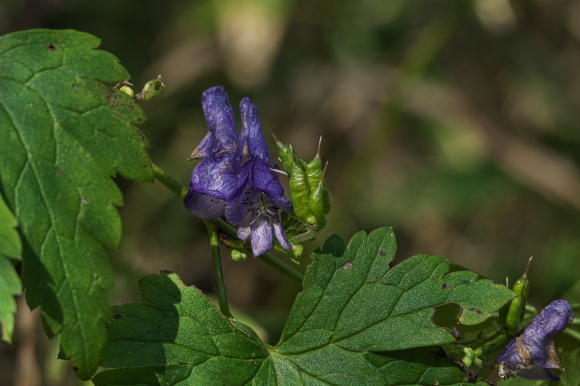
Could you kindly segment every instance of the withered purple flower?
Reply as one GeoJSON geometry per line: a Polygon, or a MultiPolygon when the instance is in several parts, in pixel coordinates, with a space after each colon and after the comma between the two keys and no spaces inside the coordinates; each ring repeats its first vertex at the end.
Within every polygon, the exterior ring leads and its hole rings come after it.
{"type": "Polygon", "coordinates": [[[223,86],[218,86],[205,91],[202,96],[202,104],[209,132],[189,159],[204,159],[196,167],[191,175],[190,188],[184,200],[185,205],[193,214],[206,219],[215,219],[225,214],[226,220],[234,225],[239,225],[238,234],[241,240],[251,243],[254,256],[260,256],[273,246],[273,234],[284,249],[292,249],[280,222],[279,210],[292,211],[292,204],[284,196],[284,190],[278,180],[278,166],[272,162],[263,135],[256,107],[245,97],[240,104],[242,123],[242,131],[238,138],[233,113],[223,86]]]}
{"type": "Polygon", "coordinates": [[[563,370],[556,349],[553,339],[554,335],[564,330],[574,319],[574,313],[569,303],[564,300],[555,300],[543,309],[540,314],[535,317],[528,326],[521,331],[518,335],[507,344],[502,352],[496,359],[499,363],[499,375],[503,378],[515,377],[517,375],[527,379],[544,380],[561,380],[551,373],[552,368],[563,370]]]}

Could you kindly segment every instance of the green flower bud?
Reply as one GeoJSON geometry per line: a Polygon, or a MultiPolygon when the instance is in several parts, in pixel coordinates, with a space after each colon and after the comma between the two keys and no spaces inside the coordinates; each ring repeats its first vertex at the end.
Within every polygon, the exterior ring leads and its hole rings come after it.
{"type": "Polygon", "coordinates": [[[248,258],[248,254],[242,251],[234,249],[234,250],[231,251],[231,256],[234,261],[244,261],[248,258]]]}
{"type": "Polygon", "coordinates": [[[134,85],[127,81],[129,80],[125,80],[116,84],[114,88],[119,90],[123,92],[131,97],[135,96],[134,95],[134,92],[132,88],[129,86],[133,86],[134,85]]]}
{"type": "Polygon", "coordinates": [[[134,95],[134,93],[133,89],[126,85],[125,85],[121,87],[120,88],[119,90],[125,93],[131,97],[135,96],[134,95]]]}
{"type": "Polygon", "coordinates": [[[151,100],[156,97],[163,92],[165,87],[162,81],[161,74],[156,79],[148,81],[143,88],[141,92],[133,97],[138,101],[147,101],[151,100]]]}
{"type": "Polygon", "coordinates": [[[500,319],[509,334],[516,335],[522,328],[522,321],[525,315],[526,301],[530,291],[529,281],[527,277],[532,257],[530,257],[525,272],[514,284],[512,290],[517,295],[513,299],[500,310],[500,319]]]}

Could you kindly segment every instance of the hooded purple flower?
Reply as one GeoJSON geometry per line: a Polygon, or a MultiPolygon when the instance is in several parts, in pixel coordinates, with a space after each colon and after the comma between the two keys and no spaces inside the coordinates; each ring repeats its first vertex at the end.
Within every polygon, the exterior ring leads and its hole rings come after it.
{"type": "Polygon", "coordinates": [[[259,256],[267,251],[272,245],[273,240],[272,231],[281,245],[284,249],[291,249],[291,245],[285,236],[278,212],[279,210],[292,211],[292,204],[284,196],[284,191],[278,180],[278,166],[272,162],[269,153],[262,131],[256,107],[248,98],[244,98],[240,104],[242,124],[242,130],[240,138],[241,154],[243,161],[243,166],[239,176],[238,185],[231,199],[226,204],[226,218],[231,224],[239,225],[238,236],[243,241],[251,243],[254,256],[259,256]]]}
{"type": "Polygon", "coordinates": [[[517,375],[527,379],[560,381],[560,378],[553,375],[550,369],[554,368],[563,370],[557,354],[553,339],[554,335],[564,330],[574,320],[574,313],[568,301],[562,300],[555,300],[543,309],[540,314],[535,317],[528,326],[521,331],[518,335],[507,344],[502,352],[496,359],[499,363],[499,375],[503,378],[515,377],[517,375]]]}
{"type": "Polygon", "coordinates": [[[241,167],[240,162],[236,154],[238,138],[233,112],[226,93],[222,85],[205,90],[202,96],[202,105],[208,129],[207,135],[193,152],[190,159],[204,159],[194,169],[191,176],[189,190],[184,200],[185,206],[196,216],[206,219],[214,219],[223,215],[225,210],[225,201],[229,198],[236,187],[238,179],[237,175],[241,167]]]}
{"type": "Polygon", "coordinates": [[[266,252],[273,244],[273,232],[283,249],[292,249],[280,222],[279,210],[292,211],[292,205],[284,196],[284,191],[278,180],[278,167],[271,160],[261,128],[256,106],[252,104],[248,98],[244,98],[240,104],[242,123],[242,130],[238,139],[232,110],[223,86],[218,86],[205,91],[202,96],[202,104],[209,131],[198,147],[194,150],[190,159],[204,159],[196,167],[191,175],[190,188],[184,200],[185,205],[193,214],[206,219],[215,219],[225,214],[228,222],[239,226],[238,233],[239,238],[246,242],[250,241],[254,256],[259,256],[266,252]]]}

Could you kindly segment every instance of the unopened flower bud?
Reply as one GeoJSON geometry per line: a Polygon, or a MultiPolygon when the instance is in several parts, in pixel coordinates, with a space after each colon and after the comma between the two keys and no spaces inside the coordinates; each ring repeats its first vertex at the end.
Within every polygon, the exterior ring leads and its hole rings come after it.
{"type": "Polygon", "coordinates": [[[242,251],[233,249],[231,252],[231,256],[234,261],[244,261],[248,258],[248,254],[242,251]]]}
{"type": "Polygon", "coordinates": [[[524,273],[513,285],[512,290],[516,296],[500,310],[500,320],[510,335],[516,335],[522,328],[522,321],[525,315],[526,302],[530,289],[530,284],[527,276],[528,274],[532,257],[529,258],[528,264],[524,273]]]}
{"type": "Polygon", "coordinates": [[[142,90],[139,94],[135,95],[135,99],[138,101],[147,101],[151,100],[156,97],[164,91],[165,86],[162,82],[161,75],[160,75],[155,79],[151,80],[146,83],[142,90]]]}

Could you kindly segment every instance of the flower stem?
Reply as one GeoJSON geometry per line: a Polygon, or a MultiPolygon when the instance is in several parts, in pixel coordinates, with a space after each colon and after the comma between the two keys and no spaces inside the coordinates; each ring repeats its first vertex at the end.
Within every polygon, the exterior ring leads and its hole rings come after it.
{"type": "Polygon", "coordinates": [[[152,168],[154,173],[154,177],[169,189],[173,193],[177,196],[182,199],[187,195],[187,189],[174,179],[167,174],[160,168],[156,165],[152,163],[152,168]]]}
{"type": "Polygon", "coordinates": [[[281,273],[286,275],[299,283],[302,283],[304,276],[299,272],[269,253],[265,253],[258,258],[263,261],[267,264],[281,273]]]}
{"type": "MultiPolygon", "coordinates": [[[[301,283],[303,279],[303,275],[290,266],[281,261],[277,258],[269,253],[266,253],[258,258],[278,271],[286,275],[296,281],[301,283]]],[[[169,189],[173,193],[180,198],[183,199],[187,193],[187,189],[174,179],[167,174],[161,168],[154,164],[152,166],[154,173],[154,177],[169,189]]],[[[210,222],[221,231],[233,239],[238,239],[236,230],[224,220],[219,218],[213,221],[207,220],[203,220],[210,233],[210,240],[212,235],[207,223],[210,222]]],[[[221,261],[218,257],[219,270],[221,273],[221,261]]],[[[216,259],[214,255],[214,268],[217,272],[216,263],[216,259]]],[[[212,256],[214,248],[212,243],[212,256]]],[[[219,258],[219,249],[216,249],[217,251],[219,258]]],[[[219,285],[218,287],[218,296],[219,294],[219,285]]],[[[225,286],[224,289],[223,287],[225,297],[225,286]]],[[[215,245],[219,246],[219,242],[215,245]]],[[[217,274],[216,276],[216,283],[217,281],[217,274]]],[[[222,285],[223,283],[223,276],[222,278],[222,285]]]]}
{"type": "Polygon", "coordinates": [[[209,220],[203,220],[204,223],[208,231],[210,238],[210,242],[214,271],[214,276],[218,295],[219,307],[222,313],[229,318],[233,318],[229,308],[222,267],[219,249],[219,244],[218,229],[215,223],[209,220]]]}
{"type": "MultiPolygon", "coordinates": [[[[288,265],[269,253],[265,253],[258,258],[263,261],[270,266],[285,275],[291,278],[299,283],[302,283],[303,275],[292,267],[288,265]]],[[[237,239],[237,232],[232,226],[222,219],[218,217],[215,221],[220,230],[228,236],[232,238],[237,239]]]]}

